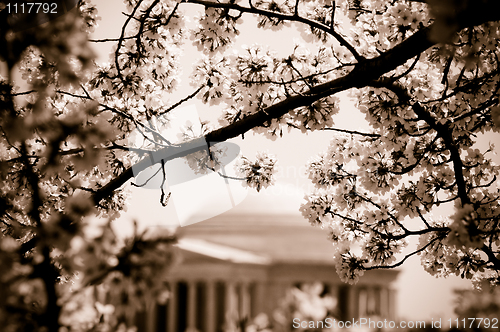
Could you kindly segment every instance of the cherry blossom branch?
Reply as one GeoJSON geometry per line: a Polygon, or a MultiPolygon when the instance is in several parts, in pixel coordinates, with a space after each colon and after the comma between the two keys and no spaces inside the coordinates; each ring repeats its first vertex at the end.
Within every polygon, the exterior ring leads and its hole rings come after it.
{"type": "Polygon", "coordinates": [[[59,273],[52,261],[51,250],[48,245],[45,245],[42,250],[42,254],[44,259],[43,262],[35,266],[35,273],[38,273],[44,284],[47,298],[47,302],[45,310],[43,314],[43,320],[49,331],[59,331],[59,319],[61,308],[58,302],[59,295],[57,293],[56,284],[59,277],[59,273]]]}
{"type": "Polygon", "coordinates": [[[171,106],[167,108],[167,109],[157,114],[161,116],[171,111],[185,102],[188,101],[196,96],[205,86],[205,84],[203,84],[194,91],[194,92],[182,99],[175,103],[171,106]]]}
{"type": "MultiPolygon", "coordinates": [[[[421,235],[433,232],[438,233],[447,233],[451,230],[447,227],[432,227],[416,231],[409,231],[406,233],[399,235],[388,234],[382,233],[374,229],[370,228],[371,231],[385,239],[396,240],[394,241],[400,240],[406,238],[410,236],[421,235]]],[[[400,266],[409,258],[423,251],[427,248],[438,239],[442,239],[442,236],[436,236],[423,247],[408,254],[400,261],[392,265],[380,265],[365,267],[363,267],[364,270],[383,269],[387,269],[394,268],[400,266]]],[[[330,211],[329,213],[345,220],[353,222],[357,224],[362,224],[362,223],[352,218],[330,211]]],[[[361,228],[359,231],[364,232],[361,228]]]]}
{"type": "Polygon", "coordinates": [[[351,67],[355,66],[354,62],[353,64],[343,64],[336,67],[324,71],[311,74],[310,75],[302,76],[299,78],[292,79],[285,81],[282,77],[280,81],[268,79],[264,80],[247,80],[239,79],[238,82],[246,84],[269,84],[284,85],[286,90],[286,85],[290,85],[290,84],[302,82],[302,81],[315,79],[316,77],[328,74],[333,71],[342,69],[346,67],[351,67]]]}
{"type": "Polygon", "coordinates": [[[335,0],[333,0],[332,3],[332,8],[330,27],[331,30],[334,30],[335,22],[335,14],[336,4],[335,0]]]}
{"type": "Polygon", "coordinates": [[[26,175],[27,183],[31,188],[32,193],[31,198],[31,202],[32,206],[28,213],[35,226],[40,226],[41,222],[40,214],[39,213],[39,209],[43,206],[43,202],[39,186],[39,176],[35,170],[30,160],[26,158],[29,154],[25,143],[23,143],[20,150],[21,154],[22,161],[26,175]]]}
{"type": "Polygon", "coordinates": [[[294,11],[294,15],[296,16],[300,15],[298,14],[299,0],[295,0],[294,11]]]}
{"type": "Polygon", "coordinates": [[[369,137],[374,138],[379,138],[382,136],[378,134],[361,132],[354,130],[349,130],[337,128],[328,127],[330,128],[324,128],[321,130],[330,131],[334,131],[351,134],[352,135],[357,135],[369,137]]]}
{"type": "Polygon", "coordinates": [[[161,190],[161,193],[160,202],[163,207],[166,207],[168,203],[171,193],[168,194],[166,198],[165,197],[164,185],[166,180],[165,163],[165,162],[162,158],[161,163],[162,177],[162,181],[160,186],[161,190]]]}
{"type": "MultiPolygon", "coordinates": [[[[123,41],[131,39],[135,39],[139,38],[139,33],[130,36],[126,36],[118,38],[114,38],[94,39],[90,39],[87,41],[96,43],[113,42],[118,42],[121,40],[123,41]]],[[[158,24],[161,26],[167,26],[171,19],[175,14],[180,4],[180,2],[176,4],[176,5],[169,16],[165,23],[158,24]]],[[[146,29],[142,28],[144,29],[140,32],[145,32],[151,31],[155,28],[146,29]]],[[[142,22],[145,20],[143,19],[144,20],[140,22],[142,22]]],[[[125,15],[128,16],[130,15],[125,15]]]]}
{"type": "Polygon", "coordinates": [[[418,214],[420,218],[428,229],[432,227],[430,225],[427,221],[421,212],[418,206],[416,208],[418,214]]]}
{"type": "MultiPolygon", "coordinates": [[[[301,94],[295,95],[235,122],[211,132],[204,136],[207,142],[222,142],[239,136],[256,127],[262,126],[267,122],[280,117],[296,108],[309,105],[322,98],[352,88],[365,86],[387,72],[391,71],[422,52],[434,44],[428,37],[429,32],[432,26],[421,29],[391,49],[372,59],[368,59],[355,65],[354,69],[344,76],[316,86],[301,94]]],[[[112,195],[114,191],[123,185],[135,175],[130,167],[102,187],[96,190],[92,196],[96,204],[102,199],[112,195]]],[[[159,162],[167,156],[171,159],[187,155],[199,149],[194,140],[179,145],[161,149],[155,152],[155,162],[159,162]]],[[[137,171],[141,171],[153,164],[150,158],[145,158],[133,166],[137,171]]]]}
{"type": "Polygon", "coordinates": [[[140,25],[138,31],[136,35],[136,44],[137,52],[141,52],[142,50],[142,46],[141,37],[144,30],[144,25],[145,27],[146,20],[153,9],[160,1],[159,0],[155,0],[144,12],[141,19],[140,20],[140,25]]]}
{"type": "Polygon", "coordinates": [[[454,118],[453,121],[456,122],[469,117],[476,114],[482,114],[482,112],[499,103],[499,98],[493,98],[491,99],[486,101],[480,104],[480,106],[462,114],[461,115],[454,118]]]}
{"type": "Polygon", "coordinates": [[[420,58],[420,54],[416,56],[414,61],[407,70],[400,74],[394,77],[392,77],[390,78],[394,81],[400,80],[399,79],[406,76],[407,75],[414,69],[420,58]]]}
{"type": "MultiPolygon", "coordinates": [[[[391,212],[387,211],[387,215],[403,230],[405,236],[406,235],[410,234],[415,233],[409,230],[400,222],[396,216],[394,216],[391,212]]],[[[379,204],[373,201],[371,198],[362,196],[362,195],[356,193],[358,197],[359,197],[364,201],[371,204],[377,208],[382,212],[382,206],[379,204]]]]}
{"type": "Polygon", "coordinates": [[[400,266],[409,258],[421,252],[422,252],[439,239],[440,239],[440,237],[436,237],[433,239],[424,246],[421,248],[410,253],[406,255],[403,259],[396,263],[391,265],[380,265],[365,267],[363,267],[364,270],[385,269],[390,269],[395,268],[400,266]]]}
{"type": "Polygon", "coordinates": [[[340,44],[342,46],[348,49],[358,62],[362,62],[365,58],[357,52],[357,50],[343,37],[340,34],[330,27],[321,23],[300,16],[296,14],[290,15],[284,14],[269,10],[259,9],[254,6],[248,7],[244,7],[233,3],[215,2],[204,0],[188,0],[185,2],[203,5],[207,7],[231,9],[246,13],[249,13],[261,15],[268,17],[273,17],[285,21],[290,21],[303,23],[333,36],[340,44]]]}
{"type": "MultiPolygon", "coordinates": [[[[462,85],[461,86],[457,79],[457,85],[450,93],[443,95],[439,98],[425,101],[421,101],[421,104],[429,104],[446,100],[456,95],[461,92],[465,92],[471,89],[473,89],[483,84],[494,77],[499,74],[499,69],[485,74],[483,76],[477,77],[462,85]]],[[[464,71],[465,65],[462,71],[464,71]]],[[[461,74],[459,78],[463,75],[461,74]]]]}
{"type": "Polygon", "coordinates": [[[500,270],[500,260],[495,254],[492,249],[491,250],[488,246],[484,245],[481,249],[487,256],[490,263],[491,262],[493,265],[495,270],[498,271],[500,270]]]}
{"type": "Polygon", "coordinates": [[[95,204],[97,204],[103,199],[112,195],[114,191],[123,185],[134,176],[134,172],[138,173],[150,166],[158,163],[186,156],[203,148],[201,143],[199,142],[205,138],[201,138],[195,139],[182,144],[170,146],[156,151],[152,151],[149,155],[149,157],[144,158],[133,166],[128,168],[122,173],[114,178],[104,186],[94,191],[91,196],[95,204]]]}
{"type": "Polygon", "coordinates": [[[1,93],[1,95],[18,96],[30,94],[36,92],[36,90],[30,90],[28,91],[21,92],[15,93],[6,93],[8,94],[1,93]]]}
{"type": "Polygon", "coordinates": [[[421,162],[424,158],[428,152],[431,152],[431,148],[433,144],[437,141],[438,136],[436,134],[436,137],[427,145],[426,149],[422,152],[421,156],[417,159],[415,163],[407,166],[403,168],[399,171],[393,170],[389,170],[390,173],[397,175],[402,175],[407,173],[416,168],[421,162]]]}
{"type": "MultiPolygon", "coordinates": [[[[130,120],[145,139],[158,146],[165,147],[172,145],[164,136],[156,130],[149,126],[148,126],[137,120],[132,116],[117,109],[101,103],[98,105],[104,109],[104,110],[108,110],[114,113],[119,115],[124,118],[130,120]],[[154,136],[159,138],[167,144],[162,144],[156,140],[152,140],[149,136],[146,135],[142,129],[150,133],[154,136]]],[[[81,99],[93,100],[82,85],[82,88],[86,94],[85,96],[78,95],[60,90],[56,90],[56,92],[62,94],[81,99]]],[[[189,100],[192,96],[188,96],[185,100],[182,100],[174,105],[164,112],[160,113],[161,115],[180,105],[185,101],[189,100]]],[[[201,88],[194,92],[196,93],[193,96],[201,89],[201,88]]]]}
{"type": "Polygon", "coordinates": [[[460,197],[462,205],[469,204],[470,202],[467,192],[466,184],[463,172],[463,163],[460,156],[460,152],[452,135],[452,131],[447,123],[440,123],[418,102],[411,103],[411,97],[407,90],[399,84],[388,80],[387,78],[382,78],[372,83],[374,87],[383,87],[395,93],[401,103],[406,103],[410,105],[417,116],[426,122],[430,127],[436,131],[438,135],[442,138],[447,148],[450,152],[450,156],[453,163],[453,168],[455,175],[457,185],[458,195],[460,197]]]}
{"type": "Polygon", "coordinates": [[[135,6],[122,27],[120,38],[119,37],[117,48],[115,52],[115,64],[117,71],[119,77],[123,80],[121,73],[121,69],[120,67],[118,58],[119,58],[120,49],[123,43],[125,37],[126,29],[132,18],[135,14],[135,13],[141,5],[143,1],[144,0],[139,0],[135,6]]]}
{"type": "MultiPolygon", "coordinates": [[[[151,150],[137,148],[124,146],[119,145],[114,142],[112,142],[110,146],[100,147],[93,147],[94,150],[105,150],[107,151],[114,150],[131,151],[141,155],[147,154],[151,152],[151,150]]],[[[84,148],[75,148],[73,149],[63,150],[59,150],[56,154],[64,156],[78,154],[86,151],[85,150],[84,148]]],[[[42,157],[38,156],[31,156],[31,158],[35,158],[38,159],[42,157]]],[[[18,158],[8,160],[13,162],[18,160],[18,158]]]]}

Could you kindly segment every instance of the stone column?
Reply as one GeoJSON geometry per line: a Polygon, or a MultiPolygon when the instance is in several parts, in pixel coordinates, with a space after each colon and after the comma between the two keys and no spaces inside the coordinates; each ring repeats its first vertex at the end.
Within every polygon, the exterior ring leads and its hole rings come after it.
{"type": "Polygon", "coordinates": [[[385,318],[389,318],[389,291],[386,287],[382,287],[380,290],[379,294],[380,302],[380,313],[381,317],[385,318]]]}
{"type": "Polygon", "coordinates": [[[240,317],[243,318],[251,319],[251,297],[250,295],[249,284],[245,282],[241,284],[240,292],[241,302],[241,306],[240,317]]]}
{"type": "Polygon", "coordinates": [[[168,309],[167,310],[167,331],[170,332],[176,332],[177,328],[177,307],[178,287],[178,283],[175,281],[173,281],[169,283],[171,292],[167,304],[168,309]]]}
{"type": "Polygon", "coordinates": [[[230,281],[226,283],[225,302],[226,313],[225,314],[225,330],[235,330],[236,328],[235,324],[239,318],[238,315],[238,303],[236,295],[234,283],[230,281]]]}
{"type": "Polygon", "coordinates": [[[347,312],[346,310],[347,315],[346,320],[350,320],[358,318],[359,300],[359,295],[357,287],[353,286],[349,286],[347,290],[348,295],[347,302],[347,312]]]}
{"type": "Polygon", "coordinates": [[[339,290],[339,286],[335,284],[328,284],[328,288],[329,290],[328,295],[332,297],[333,298],[335,302],[335,307],[332,309],[336,310],[337,313],[339,313],[340,309],[340,303],[339,290]]]}
{"type": "Polygon", "coordinates": [[[360,288],[362,289],[358,289],[357,300],[358,304],[357,307],[357,318],[363,318],[367,317],[368,309],[368,293],[366,289],[364,288],[360,288]]]}
{"type": "Polygon", "coordinates": [[[367,310],[368,314],[373,315],[378,315],[379,311],[377,307],[377,301],[376,290],[374,286],[369,286],[367,289],[367,310]]]}
{"type": "Polygon", "coordinates": [[[216,299],[216,291],[215,293],[216,281],[207,281],[206,285],[206,289],[205,318],[205,332],[215,332],[216,328],[215,326],[216,322],[216,304],[217,306],[216,299]]]}
{"type": "Polygon", "coordinates": [[[396,304],[397,306],[396,299],[396,291],[393,289],[388,289],[389,296],[388,315],[390,319],[395,319],[396,317],[396,304]]]}
{"type": "Polygon", "coordinates": [[[265,298],[265,290],[266,286],[263,282],[259,281],[257,281],[254,286],[254,293],[255,295],[252,312],[253,315],[257,315],[265,312],[264,304],[265,298]]]}
{"type": "Polygon", "coordinates": [[[196,286],[196,282],[192,281],[188,281],[187,298],[187,331],[192,332],[196,330],[196,301],[197,297],[196,295],[197,291],[196,286]]]}
{"type": "Polygon", "coordinates": [[[148,299],[148,301],[145,307],[146,311],[145,314],[146,324],[146,328],[147,332],[155,332],[156,330],[156,313],[157,307],[155,299],[148,299]]]}

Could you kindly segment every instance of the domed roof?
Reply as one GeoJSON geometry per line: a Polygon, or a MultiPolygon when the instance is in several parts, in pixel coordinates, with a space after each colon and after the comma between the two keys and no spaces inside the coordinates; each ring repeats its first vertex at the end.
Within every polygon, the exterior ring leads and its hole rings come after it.
{"type": "MultiPolygon", "coordinates": [[[[287,220],[296,222],[300,220],[300,224],[308,224],[299,212],[300,205],[304,200],[304,193],[298,188],[290,184],[285,184],[279,183],[258,192],[253,189],[249,189],[247,195],[243,201],[233,208],[219,215],[208,220],[210,224],[221,222],[226,219],[236,219],[241,222],[253,220],[257,221],[275,223],[280,221],[285,215],[287,220]],[[255,216],[265,216],[269,217],[263,219],[255,216]]],[[[197,211],[195,218],[203,218],[204,215],[210,215],[212,211],[197,211]]],[[[200,223],[207,223],[205,221],[200,223]]]]}
{"type": "Polygon", "coordinates": [[[304,193],[296,187],[290,184],[277,184],[273,186],[257,192],[254,190],[250,190],[246,199],[238,206],[227,212],[230,214],[253,214],[257,212],[269,214],[299,214],[299,209],[300,205],[304,199],[304,193]]]}
{"type": "Polygon", "coordinates": [[[271,262],[286,263],[301,263],[333,265],[333,250],[332,243],[327,239],[328,235],[326,231],[318,227],[311,226],[307,220],[303,218],[299,211],[300,204],[303,199],[303,194],[293,186],[279,185],[278,186],[264,190],[259,193],[251,192],[240,205],[218,216],[187,226],[178,228],[178,236],[182,239],[201,240],[239,250],[243,250],[260,256],[269,258],[271,262]]]}

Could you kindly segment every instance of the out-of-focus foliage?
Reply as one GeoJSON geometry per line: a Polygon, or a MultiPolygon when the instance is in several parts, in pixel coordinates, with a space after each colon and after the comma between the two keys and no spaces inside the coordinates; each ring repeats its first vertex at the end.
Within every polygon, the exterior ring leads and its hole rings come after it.
{"type": "Polygon", "coordinates": [[[457,327],[463,331],[472,331],[476,332],[483,331],[492,331],[498,329],[500,310],[500,294],[498,288],[492,289],[486,286],[485,289],[479,290],[461,290],[456,292],[455,312],[458,316],[458,320],[452,320],[452,326],[457,327]],[[478,318],[475,320],[470,319],[476,317],[478,318]]]}
{"type": "Polygon", "coordinates": [[[98,202],[92,195],[127,166],[127,150],[113,145],[123,139],[126,132],[115,123],[111,112],[103,112],[100,102],[90,97],[96,91],[88,89],[91,80],[99,73],[94,65],[94,53],[88,43],[88,32],[96,25],[95,7],[87,2],[81,2],[77,8],[36,28],[16,30],[8,27],[8,21],[2,19],[0,55],[6,66],[0,81],[1,127],[0,148],[0,207],[1,211],[0,262],[0,325],[3,331],[100,331],[120,329],[124,331],[134,324],[133,313],[143,307],[146,299],[161,295],[166,289],[158,275],[164,274],[173,260],[172,244],[174,240],[172,236],[152,238],[136,232],[134,237],[129,239],[117,238],[109,224],[117,217],[124,204],[124,191],[117,191],[98,202]],[[106,222],[96,226],[95,216],[106,222]],[[21,80],[13,81],[16,76],[21,76],[21,80]]]}
{"type": "Polygon", "coordinates": [[[302,284],[300,287],[294,287],[289,289],[277,308],[273,311],[273,317],[269,317],[265,314],[259,314],[244,327],[244,332],[260,332],[283,331],[297,330],[302,331],[322,331],[327,329],[329,320],[327,318],[331,319],[330,325],[333,325],[334,312],[336,311],[337,299],[328,294],[324,294],[324,285],[318,282],[302,284]],[[299,324],[303,322],[314,322],[314,328],[309,326],[305,327],[299,324]],[[318,326],[319,321],[323,321],[323,326],[318,326]]]}
{"type": "MultiPolygon", "coordinates": [[[[278,308],[274,312],[274,318],[276,322],[283,326],[285,330],[297,328],[297,318],[300,322],[304,321],[309,322],[325,321],[326,318],[333,317],[337,303],[337,299],[328,294],[323,294],[324,290],[324,285],[318,282],[314,283],[309,283],[290,289],[278,308]]],[[[317,326],[314,328],[300,326],[299,330],[312,331],[320,331],[324,329],[317,326]]]]}
{"type": "MultiPolygon", "coordinates": [[[[5,331],[58,331],[125,330],[134,325],[129,315],[145,298],[162,294],[161,277],[172,261],[171,237],[150,239],[137,232],[130,240],[116,238],[109,225],[125,206],[127,181],[137,172],[157,163],[163,167],[168,158],[195,156],[187,161],[196,168],[200,160],[208,168],[218,164],[216,151],[201,158],[192,147],[201,140],[221,142],[252,130],[274,140],[289,131],[333,130],[331,148],[309,164],[309,174],[318,190],[308,196],[301,210],[307,220],[329,230],[338,271],[343,280],[354,281],[367,269],[395,267],[403,263],[395,254],[421,254],[424,269],[437,276],[454,275],[499,283],[500,249],[498,166],[490,159],[494,149],[475,145],[480,134],[499,131],[499,13],[494,0],[453,0],[441,1],[369,0],[348,1],[300,0],[295,1],[125,0],[127,13],[119,36],[89,41],[89,33],[98,26],[97,8],[90,2],[81,0],[73,10],[34,28],[22,29],[12,26],[5,0],[0,3],[0,57],[2,61],[0,101],[0,324],[5,331]],[[172,111],[195,97],[220,112],[219,123],[206,125],[200,134],[171,142],[165,135],[172,111]],[[233,49],[245,16],[251,16],[259,29],[301,33],[287,56],[278,55],[271,45],[253,45],[233,49]],[[335,127],[334,117],[339,111],[338,93],[348,90],[371,128],[365,133],[335,127]],[[193,43],[200,53],[191,73],[192,94],[180,96],[178,92],[184,43],[193,43]],[[105,42],[114,44],[108,63],[97,63],[89,43],[105,42]],[[434,210],[442,204],[453,204],[455,213],[436,219],[434,210]],[[143,145],[128,146],[130,133],[139,131],[143,145]],[[420,238],[418,249],[407,249],[408,237],[420,238]],[[407,224],[409,219],[419,219],[421,227],[413,230],[407,224]],[[194,19],[194,27],[184,24],[189,15],[194,19]],[[106,221],[96,228],[95,219],[106,221]]],[[[248,185],[260,189],[272,183],[276,159],[261,153],[254,162],[243,158],[238,171],[248,185]]],[[[158,204],[167,204],[164,192],[158,204]]]]}

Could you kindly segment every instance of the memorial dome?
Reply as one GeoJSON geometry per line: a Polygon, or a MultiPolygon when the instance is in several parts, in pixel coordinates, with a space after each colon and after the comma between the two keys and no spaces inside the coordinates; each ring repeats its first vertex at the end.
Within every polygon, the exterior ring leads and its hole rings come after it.
{"type": "Polygon", "coordinates": [[[327,239],[328,235],[327,231],[320,228],[311,226],[299,211],[300,204],[303,200],[303,193],[293,186],[277,185],[257,193],[250,191],[247,197],[236,207],[224,213],[209,219],[178,229],[178,233],[181,243],[201,241],[246,251],[267,258],[274,262],[297,262],[319,263],[331,265],[333,261],[333,250],[332,243],[327,239]]]}

